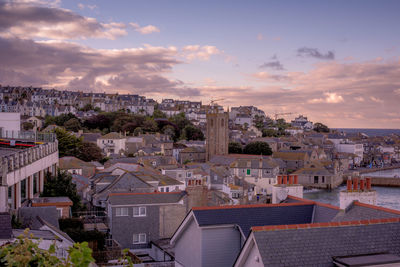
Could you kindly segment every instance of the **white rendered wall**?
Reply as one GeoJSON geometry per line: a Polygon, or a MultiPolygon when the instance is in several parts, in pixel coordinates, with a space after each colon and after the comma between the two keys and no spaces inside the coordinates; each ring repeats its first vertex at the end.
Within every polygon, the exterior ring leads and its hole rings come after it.
{"type": "Polygon", "coordinates": [[[20,131],[20,113],[10,112],[0,112],[0,129],[1,127],[3,131],[7,130],[8,131],[20,131]]]}
{"type": "Polygon", "coordinates": [[[352,202],[356,200],[362,203],[373,205],[376,205],[377,201],[377,195],[376,191],[359,191],[353,192],[344,191],[340,192],[340,209],[346,209],[352,202]]]}

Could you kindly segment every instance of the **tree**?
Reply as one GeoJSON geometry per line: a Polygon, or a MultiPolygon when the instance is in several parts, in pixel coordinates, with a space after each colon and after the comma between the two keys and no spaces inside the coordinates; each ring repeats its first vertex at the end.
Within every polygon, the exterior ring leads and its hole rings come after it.
{"type": "Polygon", "coordinates": [[[87,142],[83,142],[79,148],[78,155],[77,153],[76,157],[84,161],[100,161],[103,157],[101,149],[96,145],[97,144],[87,142]]]}
{"type": "Polygon", "coordinates": [[[144,131],[147,132],[156,132],[158,130],[158,126],[156,122],[152,119],[150,118],[146,118],[146,120],[144,121],[142,126],[144,131]]]}
{"type": "Polygon", "coordinates": [[[143,133],[143,131],[141,127],[137,127],[136,129],[135,127],[134,134],[133,132],[134,136],[138,136],[138,135],[143,133]]]}
{"type": "Polygon", "coordinates": [[[73,118],[77,119],[77,118],[74,114],[70,113],[66,114],[62,114],[59,116],[54,117],[55,123],[56,125],[60,126],[64,126],[64,124],[68,121],[73,118]]]}
{"type": "Polygon", "coordinates": [[[318,122],[314,124],[314,131],[319,132],[324,132],[329,133],[330,129],[325,125],[321,123],[318,122]]]}
{"type": "Polygon", "coordinates": [[[82,141],[81,139],[76,137],[65,130],[61,128],[56,128],[55,131],[57,137],[58,143],[59,155],[60,157],[67,156],[74,156],[79,153],[78,152],[81,145],[82,141]]]}
{"type": "Polygon", "coordinates": [[[89,129],[98,129],[102,130],[106,128],[107,129],[109,129],[111,125],[112,121],[109,117],[104,114],[99,114],[97,115],[92,117],[88,119],[84,122],[84,126],[88,128],[89,129]]]}
{"type": "Polygon", "coordinates": [[[81,129],[81,125],[80,121],[76,118],[72,118],[70,119],[64,123],[64,127],[69,131],[77,132],[81,129]]]}
{"type": "Polygon", "coordinates": [[[82,108],[79,110],[86,112],[90,110],[93,110],[94,109],[92,105],[92,104],[89,103],[87,104],[82,108]]]}
{"type": "Polygon", "coordinates": [[[167,115],[163,112],[158,109],[155,109],[152,116],[154,119],[157,118],[167,118],[167,115]]]}
{"type": "Polygon", "coordinates": [[[228,149],[228,153],[231,154],[241,154],[243,151],[242,145],[240,143],[236,142],[229,142],[228,149]]]}
{"type": "Polygon", "coordinates": [[[264,127],[264,118],[262,116],[256,115],[255,116],[255,117],[253,121],[254,124],[257,129],[261,131],[264,127]]]}
{"type": "Polygon", "coordinates": [[[31,130],[35,127],[34,126],[31,122],[24,122],[22,125],[22,128],[26,131],[31,130]]]}
{"type": "Polygon", "coordinates": [[[254,141],[256,142],[251,142],[245,146],[244,150],[243,151],[244,154],[263,155],[272,155],[272,151],[268,144],[268,143],[260,141],[254,141]]]}
{"type": "Polygon", "coordinates": [[[278,131],[277,131],[273,129],[263,129],[262,132],[262,137],[275,137],[279,136],[279,135],[278,131]]]}
{"type": "Polygon", "coordinates": [[[161,129],[162,133],[167,135],[170,136],[170,137],[172,141],[175,137],[175,128],[173,126],[169,125],[165,125],[162,129],[162,131],[161,129]]]}
{"type": "Polygon", "coordinates": [[[191,140],[204,140],[204,135],[202,131],[198,128],[192,125],[188,125],[183,129],[181,137],[182,139],[191,140]]]}
{"type": "Polygon", "coordinates": [[[45,176],[46,180],[43,191],[40,196],[43,197],[56,197],[65,196],[70,198],[73,203],[72,210],[74,212],[84,209],[81,203],[81,199],[76,190],[76,185],[72,182],[72,178],[69,173],[58,170],[56,176],[52,176],[50,172],[47,172],[45,176]]]}
{"type": "Polygon", "coordinates": [[[31,235],[30,236],[27,228],[22,235],[18,237],[16,242],[11,243],[7,243],[0,247],[0,264],[3,265],[16,267],[35,266],[45,266],[68,267],[76,266],[83,267],[87,267],[91,262],[95,262],[92,256],[92,251],[89,247],[87,242],[80,243],[76,243],[68,249],[69,256],[65,259],[61,259],[56,257],[55,255],[57,248],[53,243],[48,250],[41,249],[38,242],[32,239],[38,239],[31,235]]]}

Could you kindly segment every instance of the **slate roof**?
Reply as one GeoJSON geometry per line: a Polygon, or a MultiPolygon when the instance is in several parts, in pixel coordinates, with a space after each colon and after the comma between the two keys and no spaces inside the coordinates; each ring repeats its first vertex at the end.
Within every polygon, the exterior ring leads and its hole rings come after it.
{"type": "Polygon", "coordinates": [[[344,221],[362,220],[375,219],[392,218],[396,217],[400,218],[400,211],[393,210],[384,208],[377,206],[370,205],[362,203],[356,201],[351,204],[346,210],[339,213],[331,220],[335,222],[344,221]]]}
{"type": "MultiPolygon", "coordinates": [[[[28,235],[30,235],[32,234],[34,239],[53,240],[62,240],[50,231],[48,230],[29,230],[28,235]]],[[[13,233],[14,237],[18,237],[22,235],[23,237],[25,229],[13,229],[13,233]]]]}
{"type": "MultiPolygon", "coordinates": [[[[260,159],[237,159],[231,166],[231,167],[240,168],[246,168],[259,169],[260,163],[260,159]],[[250,162],[250,166],[248,166],[248,162],[250,162]]],[[[263,158],[261,168],[264,169],[271,169],[277,167],[278,167],[278,165],[275,161],[270,158],[263,158]]]]}
{"type": "Polygon", "coordinates": [[[368,225],[358,222],[348,225],[344,223],[336,225],[321,225],[315,224],[305,225],[296,229],[284,229],[280,230],[276,227],[258,227],[253,228],[254,238],[261,256],[264,266],[334,266],[332,257],[352,255],[360,255],[386,252],[391,254],[400,255],[400,219],[388,219],[384,220],[368,221],[368,225]]]}
{"type": "Polygon", "coordinates": [[[184,190],[179,192],[172,192],[164,193],[166,192],[143,193],[113,193],[109,194],[108,198],[108,202],[112,205],[124,205],[147,204],[153,204],[174,203],[178,202],[187,194],[184,190]]]}
{"type": "Polygon", "coordinates": [[[256,226],[289,224],[296,224],[311,223],[314,206],[312,203],[292,203],[294,204],[264,205],[254,205],[234,206],[216,207],[194,208],[192,209],[199,226],[205,226],[227,224],[235,224],[239,225],[244,235],[247,237],[250,231],[251,227],[256,226]]]}
{"type": "Polygon", "coordinates": [[[22,207],[18,209],[19,217],[24,227],[28,227],[31,229],[39,229],[43,224],[36,218],[39,217],[43,219],[52,225],[58,228],[59,228],[58,218],[58,214],[57,210],[55,206],[47,206],[43,207],[22,207]]]}
{"type": "Polygon", "coordinates": [[[81,169],[84,167],[95,167],[92,164],[81,160],[75,157],[71,156],[67,156],[59,159],[59,168],[63,170],[74,169],[81,169]]]}
{"type": "Polygon", "coordinates": [[[105,135],[98,138],[99,139],[124,139],[127,137],[115,132],[110,132],[112,133],[109,133],[105,135]]]}
{"type": "Polygon", "coordinates": [[[11,216],[9,213],[5,212],[1,212],[0,215],[0,239],[10,239],[12,236],[11,217],[11,216]]]}
{"type": "Polygon", "coordinates": [[[281,152],[277,151],[279,152],[274,152],[273,155],[274,158],[280,158],[284,160],[295,160],[299,161],[307,159],[306,158],[307,153],[305,152],[299,152],[295,151],[287,152],[281,152]]]}

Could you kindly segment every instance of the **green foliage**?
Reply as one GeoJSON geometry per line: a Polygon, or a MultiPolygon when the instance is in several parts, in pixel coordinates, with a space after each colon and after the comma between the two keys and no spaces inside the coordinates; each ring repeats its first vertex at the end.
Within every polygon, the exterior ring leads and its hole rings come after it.
{"type": "Polygon", "coordinates": [[[204,140],[204,135],[202,131],[198,128],[190,124],[186,126],[185,127],[182,131],[181,139],[192,140],[204,140]]]}
{"type": "Polygon", "coordinates": [[[254,124],[257,129],[261,131],[264,127],[264,118],[262,116],[256,115],[255,116],[255,117],[253,121],[254,124]]]}
{"type": "Polygon", "coordinates": [[[69,227],[61,230],[65,231],[75,242],[94,241],[97,245],[97,249],[100,250],[104,250],[105,246],[105,244],[106,234],[96,230],[90,231],[85,231],[82,229],[69,227]]]}
{"type": "Polygon", "coordinates": [[[13,229],[17,229],[22,228],[22,223],[19,219],[15,214],[13,214],[11,220],[12,227],[13,229]]]}
{"type": "Polygon", "coordinates": [[[58,220],[59,222],[59,226],[61,230],[65,232],[65,231],[67,228],[83,230],[83,223],[81,219],[79,218],[63,218],[58,220]]]}
{"type": "Polygon", "coordinates": [[[243,149],[241,144],[237,142],[229,142],[228,149],[228,153],[231,154],[239,154],[243,153],[243,149]]]}
{"type": "Polygon", "coordinates": [[[314,131],[318,132],[322,132],[329,133],[330,131],[330,129],[325,125],[321,123],[317,122],[318,123],[315,123],[313,128],[314,130],[314,131]]]}
{"type": "Polygon", "coordinates": [[[146,118],[142,125],[143,130],[146,132],[156,132],[158,130],[158,126],[156,122],[152,119],[148,117],[149,118],[146,118]]]}
{"type": "Polygon", "coordinates": [[[3,266],[3,265],[15,267],[38,266],[73,267],[71,266],[87,267],[94,260],[91,254],[91,250],[86,242],[81,243],[76,243],[68,249],[69,256],[65,259],[58,258],[54,255],[57,249],[55,245],[51,245],[48,251],[40,248],[38,242],[33,242],[34,236],[29,234],[29,229],[26,229],[23,235],[18,237],[16,242],[3,245],[0,249],[0,265],[3,266]]]}
{"type": "Polygon", "coordinates": [[[157,109],[155,109],[152,116],[154,119],[159,118],[167,118],[167,115],[161,111],[157,109]]]}
{"type": "Polygon", "coordinates": [[[76,118],[72,118],[70,119],[64,123],[64,127],[69,131],[78,132],[82,127],[80,121],[76,118]]]}
{"type": "Polygon", "coordinates": [[[22,124],[22,128],[26,131],[31,130],[35,127],[34,126],[31,122],[25,122],[23,123],[22,124]]]}
{"type": "Polygon", "coordinates": [[[272,151],[268,144],[269,143],[258,141],[254,142],[252,142],[248,144],[244,147],[243,152],[244,154],[263,155],[272,155],[272,151]]]}
{"type": "Polygon", "coordinates": [[[91,262],[95,262],[92,256],[92,250],[88,247],[88,243],[87,242],[83,242],[81,243],[75,243],[72,248],[71,246],[68,251],[69,252],[69,256],[68,258],[72,264],[72,266],[79,267],[88,267],[91,262]]]}
{"type": "Polygon", "coordinates": [[[80,159],[87,162],[91,161],[100,161],[103,157],[101,149],[95,144],[94,143],[82,142],[80,146],[77,154],[75,155],[80,159]]]}
{"type": "Polygon", "coordinates": [[[66,172],[61,172],[59,169],[56,176],[53,176],[48,172],[45,177],[46,181],[44,185],[44,189],[40,197],[58,197],[65,196],[70,198],[73,203],[72,212],[77,212],[75,211],[83,210],[84,208],[81,203],[81,199],[76,190],[76,185],[72,182],[72,178],[70,174],[66,172]]]}
{"type": "Polygon", "coordinates": [[[170,136],[171,140],[174,140],[175,136],[175,128],[173,126],[169,125],[165,125],[162,129],[161,131],[162,133],[167,135],[170,136]]]}
{"type": "Polygon", "coordinates": [[[92,104],[89,103],[87,104],[82,108],[79,110],[82,111],[86,112],[94,109],[94,106],[93,108],[92,104]]]}
{"type": "Polygon", "coordinates": [[[143,129],[141,127],[137,127],[136,129],[135,127],[134,133],[133,131],[134,136],[138,136],[138,135],[143,133],[143,129]]]}
{"type": "Polygon", "coordinates": [[[60,157],[69,156],[74,156],[78,154],[82,141],[81,139],[76,137],[65,130],[60,128],[56,128],[55,131],[57,138],[58,142],[59,154],[60,157]]]}

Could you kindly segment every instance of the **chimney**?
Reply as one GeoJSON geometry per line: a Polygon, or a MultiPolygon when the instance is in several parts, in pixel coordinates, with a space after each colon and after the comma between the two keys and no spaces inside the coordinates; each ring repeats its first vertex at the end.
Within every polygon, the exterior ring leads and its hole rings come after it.
{"type": "Polygon", "coordinates": [[[364,191],[364,186],[365,180],[364,179],[360,179],[360,190],[363,191],[364,191]]]}
{"type": "Polygon", "coordinates": [[[353,177],[353,190],[356,191],[358,190],[358,177],[353,177]]]}
{"type": "Polygon", "coordinates": [[[291,175],[289,175],[289,185],[292,185],[293,183],[293,176],[291,175]]]}
{"type": "Polygon", "coordinates": [[[278,177],[278,185],[282,184],[282,176],[280,175],[276,176],[278,177]]]}
{"type": "Polygon", "coordinates": [[[294,179],[294,184],[299,184],[298,181],[298,175],[293,175],[294,179]]]}
{"type": "Polygon", "coordinates": [[[348,178],[347,181],[347,191],[351,191],[352,187],[352,182],[350,178],[348,178]]]}
{"type": "Polygon", "coordinates": [[[366,184],[367,190],[371,190],[371,179],[372,178],[368,177],[366,179],[366,184]]]}
{"type": "Polygon", "coordinates": [[[287,175],[283,175],[283,184],[285,184],[286,186],[287,182],[287,175]]]}

